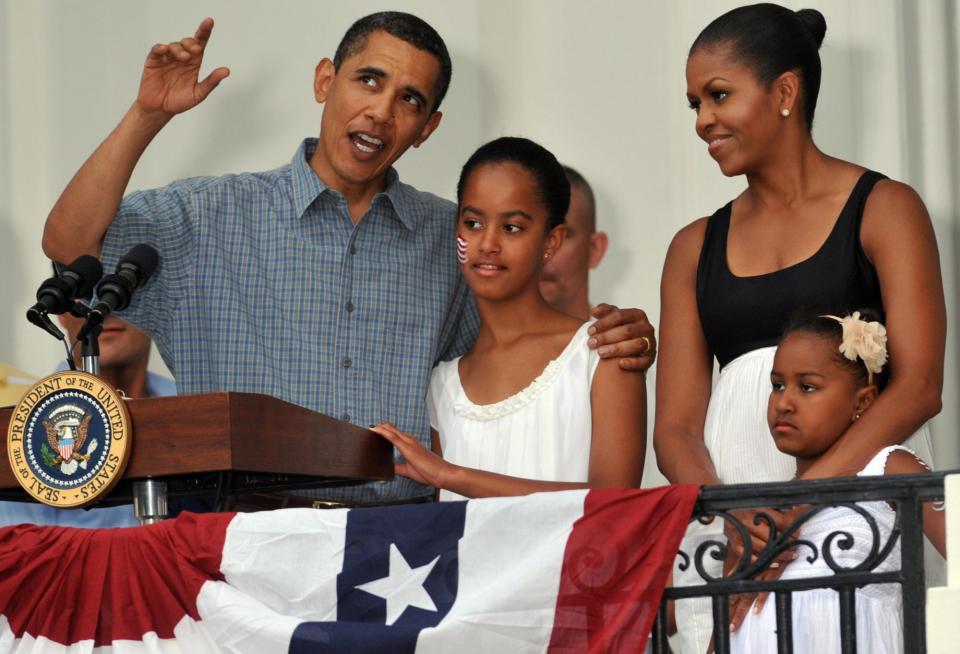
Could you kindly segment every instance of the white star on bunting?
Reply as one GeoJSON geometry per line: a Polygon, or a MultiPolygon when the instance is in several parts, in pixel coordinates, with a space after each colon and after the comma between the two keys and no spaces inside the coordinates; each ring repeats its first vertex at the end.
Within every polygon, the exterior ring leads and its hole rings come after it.
{"type": "Polygon", "coordinates": [[[391,626],[403,613],[407,607],[412,606],[431,611],[437,611],[436,605],[422,584],[440,558],[438,555],[431,563],[412,569],[395,544],[391,544],[388,576],[355,587],[385,599],[387,604],[386,625],[391,626]]]}

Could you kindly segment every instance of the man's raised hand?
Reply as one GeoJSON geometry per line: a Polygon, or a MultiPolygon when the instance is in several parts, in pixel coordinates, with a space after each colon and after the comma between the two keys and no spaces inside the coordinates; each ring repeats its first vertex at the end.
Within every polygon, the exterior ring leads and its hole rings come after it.
{"type": "Polygon", "coordinates": [[[205,49],[215,23],[212,18],[205,18],[200,24],[194,36],[175,42],[154,45],[147,57],[144,67],[136,104],[145,112],[161,112],[170,116],[189,110],[204,100],[217,85],[229,75],[229,69],[224,67],[217,68],[201,81],[199,75],[205,49]]]}

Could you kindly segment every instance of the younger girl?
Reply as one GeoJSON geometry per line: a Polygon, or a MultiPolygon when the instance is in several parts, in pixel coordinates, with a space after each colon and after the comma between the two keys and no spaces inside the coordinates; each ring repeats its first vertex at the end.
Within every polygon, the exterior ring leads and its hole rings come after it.
{"type": "MultiPolygon", "coordinates": [[[[887,381],[883,369],[887,359],[885,327],[878,321],[862,318],[860,311],[846,317],[818,316],[794,322],[784,335],[776,352],[771,375],[772,389],[768,404],[768,425],[778,449],[796,458],[798,477],[818,461],[870,407],[887,381]]],[[[800,537],[814,543],[821,552],[812,564],[803,550],[783,571],[782,579],[833,575],[822,554],[826,537],[835,532],[848,532],[853,538],[852,548],[843,551],[835,540],[829,551],[844,568],[852,568],[867,558],[874,540],[867,520],[850,509],[839,507],[822,511],[801,528],[800,537]]],[[[868,585],[856,591],[857,650],[882,654],[902,652],[901,598],[898,584],[868,585]]],[[[841,651],[838,593],[829,589],[793,593],[794,652],[824,654],[841,651]]],[[[730,640],[732,652],[777,652],[775,602],[767,600],[757,614],[755,604],[730,640]]],[[[909,450],[899,445],[882,448],[860,472],[860,476],[930,472],[926,465],[909,450]]],[[[872,515],[880,529],[881,546],[889,540],[896,512],[884,501],[857,503],[872,515]]],[[[945,552],[944,517],[929,502],[924,508],[924,525],[927,536],[941,553],[945,552]]],[[[874,570],[880,572],[900,570],[900,542],[874,570]]]]}
{"type": "Polygon", "coordinates": [[[396,446],[406,461],[396,464],[396,473],[440,489],[440,499],[514,495],[543,491],[602,486],[639,486],[644,461],[646,400],[644,375],[621,370],[615,360],[601,360],[587,345],[589,324],[550,308],[539,292],[540,270],[561,245],[571,189],[561,166],[550,152],[525,138],[500,138],[479,148],[464,165],[458,185],[458,256],[464,276],[475,296],[481,324],[475,346],[461,358],[440,364],[433,372],[428,400],[433,431],[433,452],[426,450],[412,437],[385,423],[374,428],[396,446]]]}

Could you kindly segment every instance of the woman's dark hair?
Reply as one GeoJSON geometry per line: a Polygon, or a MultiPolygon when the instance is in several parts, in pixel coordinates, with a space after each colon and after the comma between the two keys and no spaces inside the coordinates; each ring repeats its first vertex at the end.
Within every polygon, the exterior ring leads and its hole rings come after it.
{"type": "Polygon", "coordinates": [[[537,194],[547,211],[547,231],[563,223],[570,204],[570,184],[562,166],[551,152],[540,145],[528,139],[519,137],[502,137],[482,145],[463,166],[457,186],[457,201],[461,203],[466,182],[477,167],[490,164],[515,163],[529,172],[535,180],[537,194]]]}
{"type": "Polygon", "coordinates": [[[776,4],[762,3],[737,8],[722,15],[710,23],[699,35],[691,47],[690,56],[701,47],[726,47],[733,60],[750,65],[761,85],[768,86],[785,71],[797,71],[801,82],[805,117],[808,129],[812,128],[821,79],[821,63],[818,51],[826,31],[826,23],[822,14],[814,9],[803,9],[796,12],[776,4]]]}
{"type": "MultiPolygon", "coordinates": [[[[831,340],[836,346],[833,350],[834,358],[837,363],[849,369],[861,387],[869,384],[868,372],[864,363],[859,357],[855,360],[851,360],[842,354],[839,349],[843,336],[842,324],[832,318],[826,317],[818,312],[816,313],[799,313],[791,318],[780,339],[780,344],[790,335],[796,332],[804,332],[831,340]]],[[[869,308],[860,308],[853,311],[835,314],[840,317],[851,315],[855,311],[859,311],[861,319],[870,322],[883,322],[881,314],[876,310],[869,308]]],[[[874,373],[872,382],[881,391],[886,387],[889,377],[889,365],[885,365],[880,373],[874,373]]]]}

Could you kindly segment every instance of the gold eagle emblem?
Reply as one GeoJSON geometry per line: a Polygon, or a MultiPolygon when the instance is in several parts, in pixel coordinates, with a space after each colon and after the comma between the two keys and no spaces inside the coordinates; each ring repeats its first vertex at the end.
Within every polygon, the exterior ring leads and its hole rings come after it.
{"type": "Polygon", "coordinates": [[[58,429],[52,421],[46,418],[42,422],[47,436],[47,440],[53,451],[57,453],[52,465],[56,466],[65,461],[74,460],[81,462],[89,460],[90,456],[79,453],[87,438],[89,426],[93,416],[88,414],[83,417],[79,424],[74,427],[67,425],[63,425],[58,429]],[[61,443],[61,436],[72,437],[74,441],[70,453],[65,458],[63,454],[64,450],[61,443]]]}

